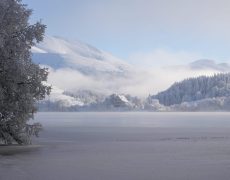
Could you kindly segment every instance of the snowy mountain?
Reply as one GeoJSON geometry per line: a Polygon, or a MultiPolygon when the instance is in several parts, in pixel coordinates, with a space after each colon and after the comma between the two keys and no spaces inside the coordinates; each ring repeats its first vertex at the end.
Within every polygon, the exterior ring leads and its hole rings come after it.
{"type": "Polygon", "coordinates": [[[61,104],[63,104],[61,105],[65,107],[78,106],[82,106],[86,104],[79,98],[72,97],[68,95],[66,95],[64,91],[54,86],[52,86],[52,91],[51,95],[46,98],[46,100],[51,102],[52,103],[57,103],[57,102],[61,104]]]}
{"type": "Polygon", "coordinates": [[[117,94],[113,94],[106,97],[102,96],[100,97],[96,97],[99,95],[93,94],[86,96],[84,91],[83,94],[77,96],[75,95],[72,96],[71,94],[64,92],[60,92],[62,91],[56,89],[54,93],[48,98],[42,101],[38,104],[40,110],[43,111],[132,111],[137,110],[139,111],[144,109],[144,105],[142,100],[136,97],[133,97],[129,95],[117,94]],[[68,95],[65,94],[70,94],[68,95]],[[81,96],[80,98],[78,97],[81,96]],[[85,102],[83,101],[86,100],[85,102]]]}
{"type": "Polygon", "coordinates": [[[78,71],[85,74],[90,75],[94,74],[103,73],[114,74],[114,73],[118,74],[122,74],[126,73],[132,69],[130,65],[117,58],[106,52],[100,50],[87,44],[83,43],[79,41],[70,41],[62,38],[56,37],[52,37],[46,36],[43,42],[32,48],[33,55],[33,59],[36,63],[50,66],[54,69],[65,68],[70,68],[78,71]]]}
{"type": "Polygon", "coordinates": [[[132,80],[133,74],[135,74],[135,70],[132,66],[104,51],[99,50],[91,45],[77,41],[70,41],[62,38],[46,36],[43,42],[32,48],[33,57],[33,61],[43,66],[48,67],[50,72],[48,81],[53,87],[51,94],[43,103],[59,104],[59,106],[64,107],[86,106],[93,103],[102,102],[104,97],[114,93],[114,89],[119,90],[120,84],[129,84],[132,80]]]}
{"type": "Polygon", "coordinates": [[[230,72],[230,65],[227,63],[217,63],[213,60],[207,59],[201,59],[194,61],[188,64],[183,65],[179,65],[169,66],[163,67],[167,70],[187,70],[196,72],[197,71],[206,71],[213,72],[218,73],[216,72],[223,73],[230,72]]]}
{"type": "Polygon", "coordinates": [[[103,103],[106,109],[118,109],[122,110],[126,109],[129,110],[133,109],[135,105],[130,101],[132,100],[128,100],[126,96],[121,94],[113,94],[108,97],[107,97],[103,103]]]}
{"type": "Polygon", "coordinates": [[[202,76],[195,78],[191,78],[184,80],[183,81],[174,83],[173,85],[166,90],[161,92],[156,95],[152,96],[152,99],[158,99],[161,104],[168,106],[176,104],[180,104],[184,102],[189,102],[210,98],[225,97],[229,97],[230,95],[230,73],[226,73],[228,74],[217,74],[213,76],[202,76]]]}
{"type": "Polygon", "coordinates": [[[226,63],[219,63],[219,64],[214,61],[215,60],[204,59],[200,59],[202,60],[198,60],[193,62],[188,65],[188,66],[190,69],[199,70],[214,70],[220,72],[229,72],[230,70],[230,66],[226,63]]]}
{"type": "Polygon", "coordinates": [[[193,76],[212,74],[218,72],[230,72],[230,66],[225,63],[215,63],[215,61],[205,59],[196,61],[184,66],[178,66],[153,70],[138,70],[131,65],[120,59],[115,57],[109,53],[98,49],[88,44],[77,41],[71,41],[57,37],[45,37],[44,42],[32,48],[33,56],[33,61],[43,66],[48,67],[50,72],[48,79],[48,83],[52,85],[52,90],[51,95],[39,103],[40,110],[67,111],[114,111],[133,110],[164,111],[183,109],[186,102],[190,108],[191,102],[198,101],[209,98],[218,98],[230,94],[228,80],[226,81],[228,75],[209,77],[204,76],[197,78],[191,78],[180,83],[176,83],[167,90],[143,100],[154,89],[163,89],[176,80],[193,76]],[[163,87],[159,85],[166,83],[163,87]],[[166,77],[165,81],[161,80],[166,77]],[[179,106],[181,103],[183,106],[179,106]]]}

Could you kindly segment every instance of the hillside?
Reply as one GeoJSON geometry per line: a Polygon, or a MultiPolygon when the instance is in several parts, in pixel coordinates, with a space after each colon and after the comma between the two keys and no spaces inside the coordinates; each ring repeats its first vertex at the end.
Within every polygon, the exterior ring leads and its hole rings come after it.
{"type": "Polygon", "coordinates": [[[109,53],[98,49],[90,45],[76,40],[70,41],[66,39],[58,37],[54,37],[46,36],[43,42],[32,48],[33,55],[33,59],[36,63],[46,65],[54,69],[66,68],[70,68],[78,71],[84,74],[90,75],[95,74],[101,73],[120,74],[125,73],[132,69],[130,65],[117,58],[113,56],[109,53]]]}
{"type": "MultiPolygon", "coordinates": [[[[43,42],[32,48],[33,56],[33,61],[41,65],[49,68],[49,72],[48,82],[53,88],[50,96],[40,102],[39,106],[41,111],[101,111],[133,110],[164,111],[182,109],[178,106],[170,107],[171,105],[198,101],[209,98],[215,98],[229,96],[229,90],[228,86],[229,80],[229,74],[219,74],[209,77],[203,76],[196,78],[190,78],[178,83],[174,83],[168,90],[161,92],[146,99],[147,95],[152,92],[152,89],[163,89],[175,81],[188,77],[206,74],[229,72],[230,66],[225,63],[217,63],[213,60],[203,59],[192,62],[186,65],[174,66],[170,66],[157,71],[146,69],[142,70],[114,56],[109,53],[82,42],[73,40],[68,40],[63,38],[46,36],[43,42]],[[162,78],[167,78],[165,85],[162,78]],[[166,73],[170,76],[165,77],[166,73]],[[183,72],[190,72],[187,74],[183,72]]],[[[186,107],[190,106],[192,104],[186,104],[186,107]]]]}
{"type": "Polygon", "coordinates": [[[195,78],[191,78],[184,80],[183,81],[174,83],[170,88],[157,94],[152,96],[152,99],[158,99],[161,104],[168,106],[176,104],[180,104],[184,102],[190,102],[204,99],[209,98],[226,97],[230,96],[230,73],[225,73],[227,74],[217,74],[213,76],[202,76],[195,78]]]}

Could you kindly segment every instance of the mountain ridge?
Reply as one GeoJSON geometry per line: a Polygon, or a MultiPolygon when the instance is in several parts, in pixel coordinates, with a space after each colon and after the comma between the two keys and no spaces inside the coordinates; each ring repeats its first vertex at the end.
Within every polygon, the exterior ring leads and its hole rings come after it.
{"type": "MultiPolygon", "coordinates": [[[[152,100],[139,98],[132,94],[126,92],[126,90],[131,88],[132,92],[135,92],[138,87],[143,89],[142,85],[147,83],[143,82],[148,78],[147,84],[150,81],[152,73],[145,71],[139,71],[133,66],[114,56],[109,53],[98,49],[86,43],[83,43],[79,41],[71,41],[63,38],[46,36],[44,42],[32,48],[33,57],[32,57],[34,62],[49,68],[50,74],[48,81],[53,85],[53,91],[50,96],[45,99],[42,103],[55,103],[63,109],[82,110],[87,109],[93,110],[93,108],[106,110],[107,106],[110,109],[116,110],[116,105],[114,106],[113,101],[121,102],[119,103],[127,110],[133,109],[138,110],[147,110],[161,111],[168,110],[175,104],[166,104],[160,100],[152,100]]],[[[202,59],[190,63],[185,66],[172,67],[172,69],[191,69],[195,71],[210,70],[214,72],[226,72],[230,71],[230,66],[226,63],[216,63],[215,61],[207,59],[202,59]]],[[[178,104],[185,102],[190,102],[188,101],[182,101],[178,104]]],[[[200,99],[192,99],[195,101],[200,99]]],[[[157,97],[154,95],[153,99],[157,97]]]]}

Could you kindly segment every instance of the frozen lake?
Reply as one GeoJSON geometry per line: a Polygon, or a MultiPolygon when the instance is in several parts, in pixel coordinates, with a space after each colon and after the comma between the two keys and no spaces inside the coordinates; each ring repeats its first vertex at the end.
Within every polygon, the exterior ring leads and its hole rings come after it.
{"type": "Polygon", "coordinates": [[[0,156],[0,180],[94,180],[218,180],[229,180],[230,176],[230,113],[147,113],[141,112],[139,113],[37,113],[35,120],[43,124],[44,130],[41,134],[40,138],[34,140],[35,144],[41,144],[42,146],[34,151],[6,156],[0,156]]]}

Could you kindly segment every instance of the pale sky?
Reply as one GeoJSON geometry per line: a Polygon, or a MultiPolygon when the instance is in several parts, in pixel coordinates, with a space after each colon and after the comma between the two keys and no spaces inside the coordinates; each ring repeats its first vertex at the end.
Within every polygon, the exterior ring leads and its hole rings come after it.
{"type": "Polygon", "coordinates": [[[23,0],[28,6],[34,10],[32,21],[41,19],[47,26],[47,35],[65,37],[71,39],[77,39],[90,44],[96,47],[110,52],[114,55],[123,59],[131,63],[134,63],[153,66],[164,61],[163,65],[168,65],[187,63],[200,58],[213,59],[219,62],[229,62],[230,58],[230,0],[35,0],[23,0]],[[140,57],[143,57],[141,62],[140,57]]]}

